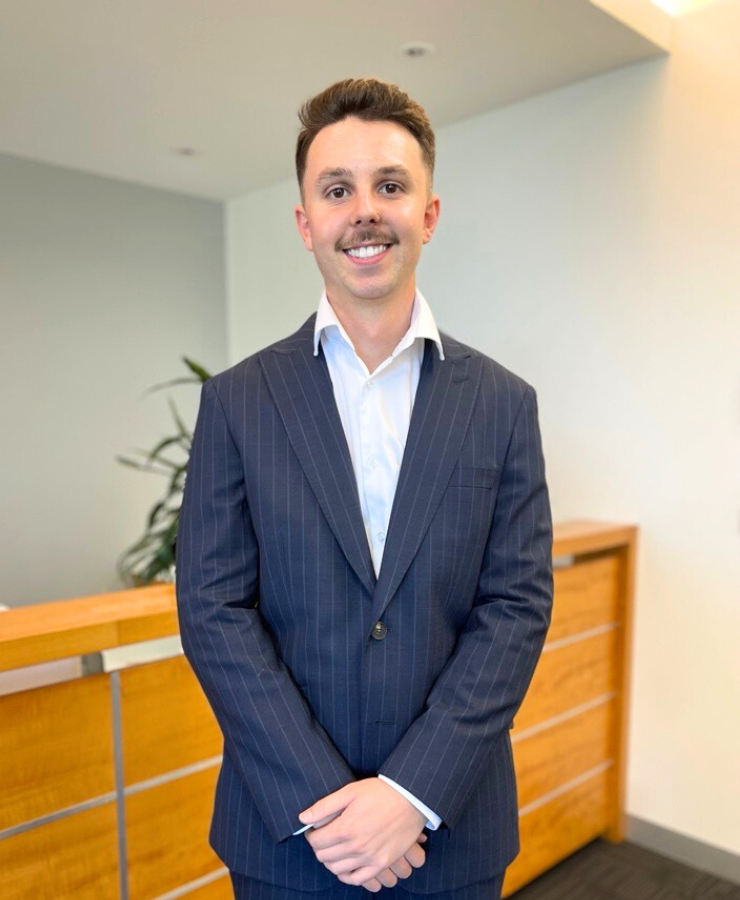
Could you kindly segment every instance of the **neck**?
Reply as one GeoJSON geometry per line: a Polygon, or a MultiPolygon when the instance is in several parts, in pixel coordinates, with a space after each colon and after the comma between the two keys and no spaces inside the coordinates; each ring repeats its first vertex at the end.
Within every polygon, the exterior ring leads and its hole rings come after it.
{"type": "Polygon", "coordinates": [[[352,342],[356,352],[371,374],[389,356],[406,333],[410,325],[415,293],[415,285],[404,296],[386,302],[373,300],[348,302],[339,295],[335,298],[327,292],[327,297],[336,315],[352,342]]]}

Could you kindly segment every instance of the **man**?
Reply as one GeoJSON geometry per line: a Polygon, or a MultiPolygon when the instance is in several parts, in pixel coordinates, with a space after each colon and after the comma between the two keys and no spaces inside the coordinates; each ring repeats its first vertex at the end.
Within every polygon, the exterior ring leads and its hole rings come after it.
{"type": "Polygon", "coordinates": [[[499,897],[505,868],[519,851],[516,791],[509,730],[532,676],[549,626],[552,600],[551,521],[534,392],[529,385],[481,353],[439,332],[414,277],[422,247],[432,238],[441,205],[432,191],[434,136],[423,109],[394,85],[360,78],[336,83],[303,106],[296,158],[301,198],[295,217],[306,248],[314,254],[326,287],[317,310],[298,331],[205,382],[196,426],[178,534],[177,594],[183,648],[216,714],[225,742],[209,841],[230,870],[236,897],[294,900],[362,896],[363,889],[401,897],[424,895],[443,900],[499,897]]]}

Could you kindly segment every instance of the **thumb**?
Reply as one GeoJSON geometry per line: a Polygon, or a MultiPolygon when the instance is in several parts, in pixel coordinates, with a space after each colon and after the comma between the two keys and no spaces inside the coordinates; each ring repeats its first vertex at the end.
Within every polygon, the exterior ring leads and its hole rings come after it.
{"type": "Polygon", "coordinates": [[[348,785],[322,798],[310,807],[299,814],[300,821],[304,824],[314,823],[329,816],[334,813],[339,813],[348,805],[352,798],[352,785],[348,785]]]}

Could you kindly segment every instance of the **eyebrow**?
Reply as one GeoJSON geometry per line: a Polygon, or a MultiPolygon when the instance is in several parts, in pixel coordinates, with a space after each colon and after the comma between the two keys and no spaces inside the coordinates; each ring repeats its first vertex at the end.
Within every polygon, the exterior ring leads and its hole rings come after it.
{"type": "MultiPolygon", "coordinates": [[[[337,178],[346,178],[351,179],[353,176],[351,170],[342,167],[322,170],[317,179],[317,184],[320,185],[337,178]]],[[[404,167],[399,165],[383,166],[375,171],[375,175],[386,176],[396,176],[405,178],[411,180],[411,173],[404,167]]]]}

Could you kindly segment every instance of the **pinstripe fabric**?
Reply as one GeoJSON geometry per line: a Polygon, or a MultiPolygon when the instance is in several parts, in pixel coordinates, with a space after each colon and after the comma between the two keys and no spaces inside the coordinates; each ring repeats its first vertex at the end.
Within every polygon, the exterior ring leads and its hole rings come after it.
{"type": "Polygon", "coordinates": [[[312,356],[313,315],[299,331],[209,380],[203,387],[181,513],[177,552],[177,597],[183,648],[217,716],[225,739],[209,842],[230,870],[301,892],[323,890],[337,882],[296,831],[299,811],[350,781],[383,773],[404,787],[442,817],[444,826],[428,835],[426,864],[404,881],[404,890],[429,894],[479,882],[503,871],[519,850],[516,790],[508,729],[530,682],[549,624],[552,599],[551,521],[534,390],[496,362],[442,334],[444,362],[427,342],[380,571],[375,578],[349,453],[324,356],[312,356]],[[388,627],[383,641],[370,637],[378,620],[388,627]]]}
{"type": "MultiPolygon", "coordinates": [[[[362,887],[346,885],[335,879],[334,885],[325,891],[311,892],[302,892],[257,881],[239,873],[230,872],[235,900],[366,900],[373,895],[362,887]]],[[[424,895],[430,900],[500,900],[505,873],[501,873],[493,878],[454,890],[424,895]]],[[[408,892],[402,886],[407,882],[401,879],[394,888],[382,888],[380,892],[383,900],[411,900],[418,895],[408,892]]]]}

